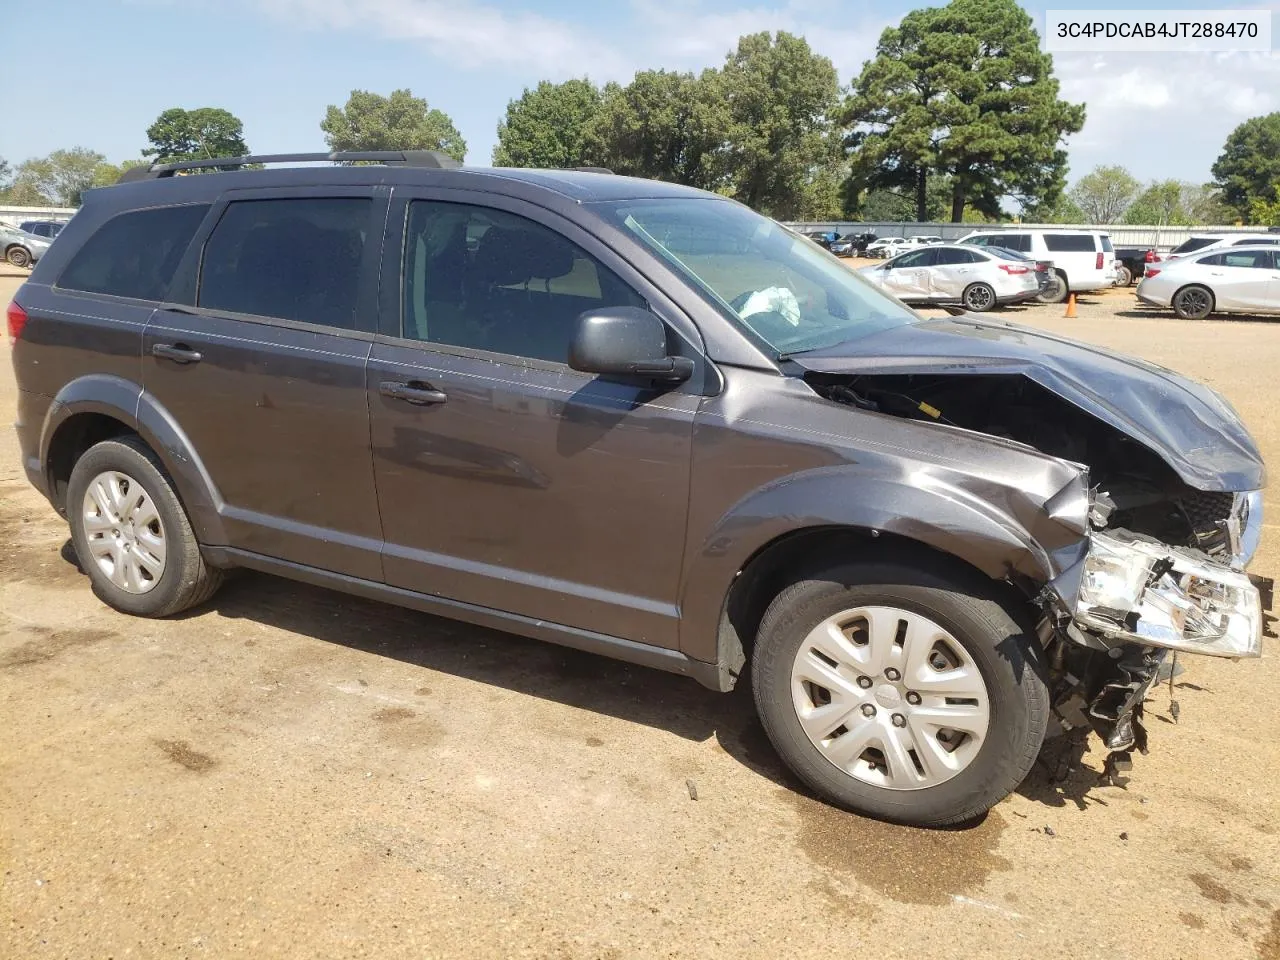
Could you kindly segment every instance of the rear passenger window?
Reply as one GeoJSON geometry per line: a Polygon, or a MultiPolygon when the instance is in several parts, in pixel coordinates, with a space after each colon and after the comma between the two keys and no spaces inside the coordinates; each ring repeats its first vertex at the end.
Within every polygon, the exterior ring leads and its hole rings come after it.
{"type": "Polygon", "coordinates": [[[209,204],[199,204],[146,209],[118,215],[105,222],[76,253],[57,281],[57,286],[63,289],[153,301],[161,301],[192,238],[209,209],[209,204]]]}
{"type": "Polygon", "coordinates": [[[1109,253],[1114,252],[1112,243],[1109,235],[1101,235],[1102,250],[1109,253]]]}
{"type": "Polygon", "coordinates": [[[1094,237],[1090,235],[1062,234],[1045,233],[1044,238],[1047,250],[1051,252],[1095,252],[1095,244],[1094,237]]]}
{"type": "Polygon", "coordinates": [[[343,329],[355,329],[361,263],[369,229],[372,200],[365,198],[315,198],[235,201],[229,205],[205,245],[197,305],[203,308],[318,324],[343,329]]]}
{"type": "Polygon", "coordinates": [[[523,217],[495,209],[435,201],[415,201],[410,205],[403,268],[403,336],[411,339],[566,364],[578,316],[587,309],[618,306],[646,306],[645,301],[596,259],[558,233],[523,217]]]}
{"type": "Polygon", "coordinates": [[[946,248],[936,250],[934,265],[941,266],[961,264],[967,264],[984,260],[981,256],[971,251],[959,249],[946,248]]]}

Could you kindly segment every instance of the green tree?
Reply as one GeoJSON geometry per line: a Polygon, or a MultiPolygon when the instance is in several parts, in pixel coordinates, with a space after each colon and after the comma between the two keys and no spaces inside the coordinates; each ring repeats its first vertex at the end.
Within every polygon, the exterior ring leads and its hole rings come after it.
{"type": "Polygon", "coordinates": [[[1083,128],[1085,107],[1060,100],[1050,55],[1042,52],[1030,17],[1014,0],[953,0],[946,6],[916,10],[882,33],[875,58],[865,64],[844,105],[855,178],[870,186],[914,190],[918,219],[926,219],[928,171],[951,177],[951,220],[959,223],[968,204],[990,217],[999,217],[1001,197],[1012,196],[1024,206],[1055,202],[1065,183],[1066,157],[1062,138],[1083,128]]]}
{"type": "Polygon", "coordinates": [[[1234,223],[1238,218],[1237,213],[1225,204],[1222,192],[1214,183],[1199,185],[1184,183],[1182,201],[1191,223],[1201,225],[1222,225],[1234,223]]]}
{"type": "Polygon", "coordinates": [[[1252,118],[1237,126],[1227,138],[1222,153],[1211,169],[1217,184],[1222,189],[1224,202],[1242,217],[1250,219],[1255,199],[1270,202],[1277,200],[1276,184],[1280,179],[1280,111],[1263,116],[1252,118]]]}
{"type": "MultiPolygon", "coordinates": [[[[859,198],[847,206],[846,212],[855,217],[869,221],[918,221],[918,212],[914,191],[888,188],[869,189],[859,198]]],[[[926,181],[926,201],[924,221],[935,222],[945,220],[949,213],[951,186],[949,179],[943,176],[929,175],[926,181]]]]}
{"type": "Polygon", "coordinates": [[[722,185],[716,156],[728,137],[729,119],[726,105],[720,95],[716,70],[707,70],[701,75],[651,70],[638,72],[627,86],[609,82],[602,92],[601,104],[583,132],[583,152],[595,164],[605,166],[617,173],[680,183],[710,190],[722,185]]]}
{"type": "Polygon", "coordinates": [[[1023,207],[1020,218],[1022,222],[1029,223],[1064,224],[1080,224],[1088,222],[1088,218],[1071,197],[1064,192],[1051,202],[1031,204],[1023,207]]]}
{"type": "Polygon", "coordinates": [[[842,165],[841,139],[831,120],[839,104],[839,78],[830,60],[813,52],[806,40],[781,31],[771,35],[765,32],[743,36],[715,79],[729,113],[728,148],[719,153],[720,164],[733,195],[742,202],[775,218],[794,219],[810,209],[837,204],[837,192],[831,187],[842,165]]]}
{"type": "Polygon", "coordinates": [[[5,158],[0,157],[0,190],[7,189],[10,183],[12,172],[10,165],[5,158]]]}
{"type": "Polygon", "coordinates": [[[1135,198],[1124,213],[1123,222],[1129,224],[1176,225],[1191,225],[1193,221],[1183,204],[1183,184],[1176,180],[1166,180],[1152,183],[1135,198]]]}
{"type": "Polygon", "coordinates": [[[1250,201],[1249,216],[1250,224],[1273,226],[1280,225],[1280,182],[1273,184],[1271,192],[1277,199],[1267,199],[1263,196],[1256,196],[1250,201]]]}
{"type": "Polygon", "coordinates": [[[195,109],[173,108],[163,111],[146,132],[151,145],[142,151],[143,156],[152,158],[157,162],[168,162],[248,155],[249,149],[244,139],[242,122],[224,108],[203,107],[195,109]]]}
{"type": "Polygon", "coordinates": [[[430,107],[425,99],[414,97],[409,89],[395,90],[387,97],[363,90],[353,90],[344,108],[330,104],[320,125],[330,149],[336,151],[428,150],[440,151],[460,161],[466,157],[465,141],[447,114],[430,107]]]}
{"type": "Polygon", "coordinates": [[[10,192],[10,202],[14,204],[79,206],[82,193],[93,186],[96,169],[106,160],[103,155],[82,146],[69,149],[57,150],[46,157],[29,159],[18,165],[10,192]]]}
{"type": "Polygon", "coordinates": [[[602,94],[588,79],[569,79],[559,84],[543,81],[532,89],[526,88],[521,97],[508,103],[505,118],[498,126],[498,142],[493,151],[492,162],[497,166],[557,168],[591,165],[591,160],[583,150],[587,127],[600,108],[602,94]]]}
{"type": "Polygon", "coordinates": [[[1118,222],[1141,189],[1141,184],[1122,165],[1098,166],[1079,180],[1070,192],[1070,197],[1084,214],[1084,222],[1095,224],[1108,224],[1118,222]]]}
{"type": "Polygon", "coordinates": [[[151,161],[144,159],[130,159],[117,164],[112,164],[104,161],[95,168],[92,187],[104,187],[114,185],[126,170],[143,165],[149,165],[151,161]]]}

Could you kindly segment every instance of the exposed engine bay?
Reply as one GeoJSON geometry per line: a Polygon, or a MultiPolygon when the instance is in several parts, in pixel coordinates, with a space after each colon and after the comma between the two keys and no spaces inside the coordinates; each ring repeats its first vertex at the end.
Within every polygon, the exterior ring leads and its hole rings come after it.
{"type": "Polygon", "coordinates": [[[809,372],[804,378],[818,394],[831,401],[905,418],[942,424],[1023,443],[1043,453],[1087,467],[1092,494],[1090,551],[1071,610],[1046,588],[1037,599],[1042,611],[1039,635],[1048,655],[1056,734],[1094,730],[1114,754],[1108,766],[1124,768],[1131,748],[1147,751],[1142,702],[1152,686],[1175,670],[1179,650],[1219,656],[1257,656],[1263,608],[1270,609],[1270,583],[1242,572],[1261,521],[1260,495],[1198,490],[1186,483],[1157,452],[1021,374],[848,374],[809,372]]]}

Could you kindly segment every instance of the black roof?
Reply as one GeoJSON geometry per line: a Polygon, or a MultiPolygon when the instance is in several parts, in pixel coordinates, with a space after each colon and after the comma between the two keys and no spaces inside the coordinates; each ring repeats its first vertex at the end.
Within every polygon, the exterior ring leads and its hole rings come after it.
{"type": "MultiPolygon", "coordinates": [[[[123,202],[177,202],[214,196],[228,189],[241,189],[360,184],[373,186],[386,185],[454,186],[478,191],[529,196],[538,193],[555,193],[560,199],[578,203],[655,198],[719,198],[714,194],[682,185],[617,175],[594,168],[570,170],[554,169],[465,167],[390,161],[374,164],[298,165],[248,169],[243,168],[186,174],[194,167],[262,162],[288,162],[293,159],[328,160],[329,154],[233,158],[135,168],[127,172],[116,186],[88,192],[86,199],[91,202],[106,194],[123,202]]],[[[358,155],[330,155],[350,160],[358,155]]]]}

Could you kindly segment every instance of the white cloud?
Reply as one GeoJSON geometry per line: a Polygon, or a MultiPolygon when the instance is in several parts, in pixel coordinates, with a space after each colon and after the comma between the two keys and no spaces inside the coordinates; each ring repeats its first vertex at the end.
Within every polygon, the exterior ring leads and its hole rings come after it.
{"type": "Polygon", "coordinates": [[[1210,179],[1210,169],[1230,131],[1246,118],[1280,109],[1280,59],[1268,54],[1222,53],[1167,54],[1111,53],[1103,54],[1056,54],[1054,67],[1066,99],[1087,104],[1085,129],[1068,141],[1073,181],[1099,164],[1120,164],[1142,180],[1172,178],[1202,181],[1210,179]]]}
{"type": "Polygon", "coordinates": [[[505,11],[485,4],[439,0],[257,0],[254,6],[282,20],[306,27],[375,32],[391,39],[422,42],[437,55],[465,68],[498,66],[555,79],[585,73],[584,65],[591,65],[591,74],[609,78],[625,69],[624,59],[612,45],[565,22],[530,13],[505,11]]]}

